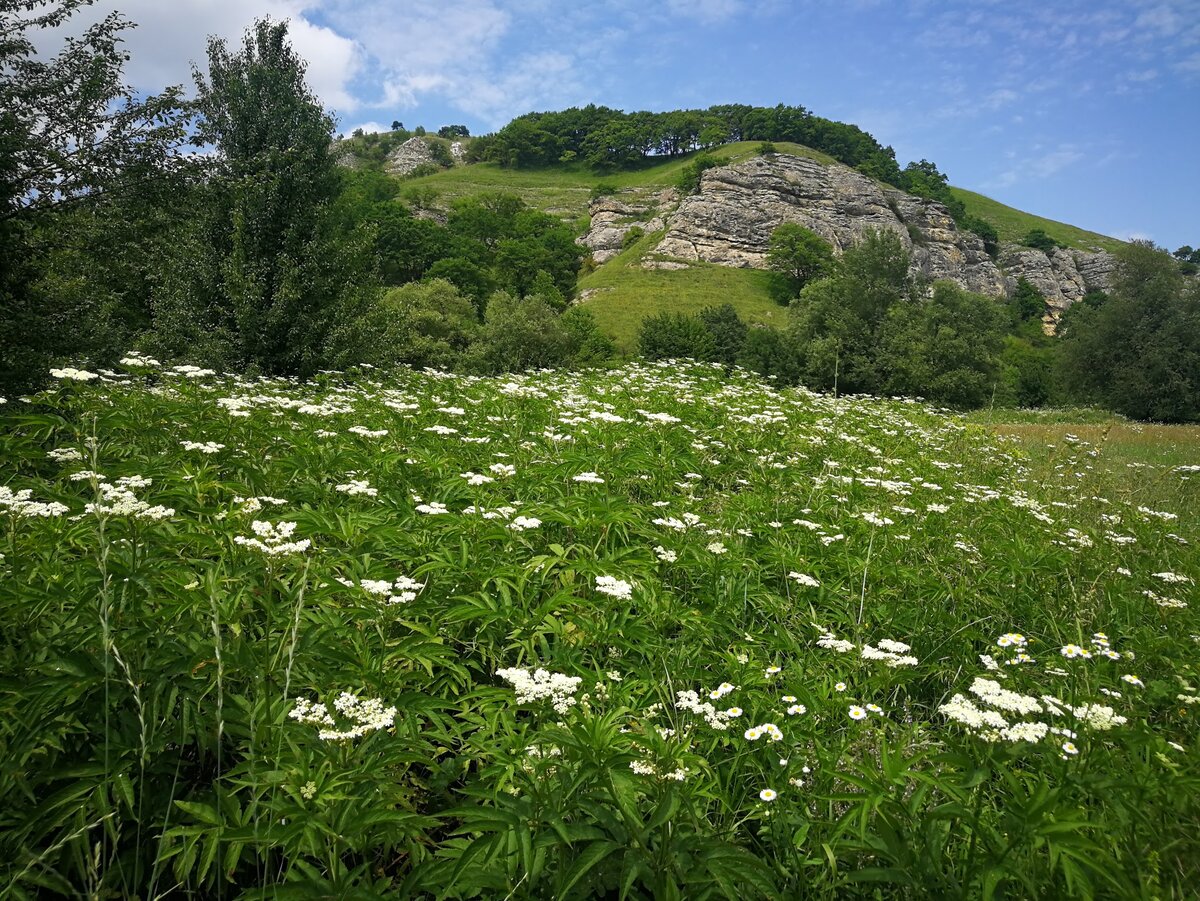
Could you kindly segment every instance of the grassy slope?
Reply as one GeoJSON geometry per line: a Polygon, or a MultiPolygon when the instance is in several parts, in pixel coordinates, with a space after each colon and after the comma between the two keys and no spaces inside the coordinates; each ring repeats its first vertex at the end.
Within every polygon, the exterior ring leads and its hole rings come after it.
{"type": "Polygon", "coordinates": [[[968,213],[984,218],[995,226],[1002,241],[1017,242],[1033,229],[1041,229],[1048,235],[1066,246],[1087,251],[1103,250],[1114,251],[1124,243],[1113,238],[1018,210],[980,194],[958,188],[951,188],[952,192],[966,205],[968,213]]]}
{"type": "Polygon", "coordinates": [[[783,327],[788,311],[772,299],[768,292],[768,273],[757,270],[732,268],[705,263],[690,263],[686,270],[643,269],[640,263],[655,256],[651,252],[662,234],[649,234],[612,260],[580,279],[579,292],[590,292],[581,303],[592,312],[601,328],[614,339],[622,352],[635,352],[638,327],[643,318],[666,310],[682,313],[695,313],[707,306],[731,303],[745,322],[783,327]]]}
{"type": "MultiPolygon", "coordinates": [[[[438,191],[443,205],[456,197],[499,191],[518,195],[532,206],[572,219],[582,219],[586,216],[592,187],[604,183],[623,189],[650,191],[672,187],[677,181],[681,171],[696,154],[690,154],[672,160],[636,169],[601,175],[581,165],[563,166],[533,170],[505,169],[491,162],[458,167],[421,178],[404,180],[404,187],[431,187],[438,191]]],[[[723,146],[714,152],[716,156],[734,161],[746,159],[756,152],[759,142],[739,142],[723,146]]],[[[783,142],[776,145],[778,150],[828,163],[832,158],[801,145],[783,142]]]]}

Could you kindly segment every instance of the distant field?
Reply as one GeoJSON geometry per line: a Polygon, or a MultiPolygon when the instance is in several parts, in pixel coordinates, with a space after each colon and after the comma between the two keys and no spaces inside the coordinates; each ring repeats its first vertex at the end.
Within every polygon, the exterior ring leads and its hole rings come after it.
{"type": "Polygon", "coordinates": [[[1200,516],[1200,473],[1179,475],[1178,467],[1200,465],[1200,426],[1142,424],[1110,415],[1104,420],[1098,410],[1077,411],[1083,421],[1067,422],[1050,415],[1041,423],[1024,411],[999,411],[987,422],[987,413],[973,413],[968,419],[1007,439],[1025,454],[1032,473],[1047,479],[1061,479],[1065,459],[1076,456],[1072,446],[1075,439],[1091,444],[1097,453],[1093,469],[1082,470],[1077,484],[1089,494],[1099,494],[1137,506],[1160,507],[1166,505],[1182,515],[1200,516]]]}
{"type": "Polygon", "coordinates": [[[644,317],[665,311],[692,314],[708,306],[731,303],[745,322],[780,327],[786,322],[787,309],[772,299],[768,292],[768,272],[733,268],[704,263],[690,263],[689,268],[680,270],[643,269],[641,265],[662,235],[651,234],[592,273],[580,279],[579,293],[592,292],[582,303],[596,318],[601,329],[616,341],[621,352],[635,352],[638,327],[644,317]]]}
{"type": "Polygon", "coordinates": [[[1068,247],[1087,251],[1106,250],[1111,252],[1122,246],[1122,242],[1114,238],[1034,215],[1013,208],[980,194],[959,188],[951,188],[952,192],[966,205],[968,213],[982,217],[994,225],[1002,241],[1017,242],[1033,229],[1041,229],[1048,235],[1068,247]]]}

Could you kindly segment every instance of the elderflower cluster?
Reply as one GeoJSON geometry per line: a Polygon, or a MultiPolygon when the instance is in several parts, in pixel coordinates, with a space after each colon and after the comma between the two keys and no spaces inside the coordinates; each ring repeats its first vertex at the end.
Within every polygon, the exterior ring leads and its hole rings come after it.
{"type": "Polygon", "coordinates": [[[160,505],[152,506],[137,498],[127,485],[139,484],[137,480],[123,479],[121,484],[102,483],[98,487],[100,498],[97,502],[88,503],[85,507],[85,513],[94,513],[98,515],[127,516],[154,521],[166,519],[174,515],[176,510],[160,505]]]}
{"type": "Polygon", "coordinates": [[[366,479],[350,479],[347,483],[335,485],[335,490],[350,496],[357,496],[361,495],[365,496],[374,497],[378,495],[378,489],[371,487],[366,479]]]}
{"type": "Polygon", "coordinates": [[[207,442],[197,442],[188,440],[180,441],[181,446],[186,450],[191,451],[196,451],[206,454],[215,454],[226,447],[224,444],[209,441],[207,442]]]}
{"type": "Polygon", "coordinates": [[[633,584],[629,582],[610,576],[597,576],[595,582],[595,591],[624,600],[631,600],[633,584]]]}
{"type": "Polygon", "coordinates": [[[729,720],[736,718],[741,712],[739,708],[731,708],[720,712],[710,703],[701,701],[697,692],[690,690],[677,692],[676,708],[688,711],[703,717],[708,725],[714,729],[722,731],[727,729],[729,720]]]}
{"type": "Polygon", "coordinates": [[[268,521],[256,521],[251,524],[256,537],[235,536],[234,541],[238,544],[269,556],[280,556],[297,553],[302,553],[308,550],[311,544],[310,539],[290,540],[297,524],[293,522],[281,522],[274,524],[268,521]]]}
{"type": "Polygon", "coordinates": [[[350,692],[342,692],[333,703],[334,708],[344,722],[343,728],[338,728],[338,723],[323,703],[309,701],[297,696],[295,706],[288,716],[300,723],[319,726],[318,739],[325,741],[350,741],[372,732],[391,728],[397,711],[396,707],[384,707],[381,699],[362,699],[350,692]]]}
{"type": "Polygon", "coordinates": [[[906,653],[912,648],[905,643],[888,639],[883,639],[878,642],[876,647],[869,644],[863,646],[861,650],[861,657],[865,659],[886,662],[889,667],[896,668],[904,666],[916,666],[919,662],[917,658],[906,653]]]}
{"type": "Polygon", "coordinates": [[[531,673],[528,669],[518,668],[497,669],[496,674],[512,685],[515,691],[518,703],[530,703],[549,700],[556,713],[564,714],[577,703],[574,695],[582,681],[580,677],[567,676],[540,668],[531,673]]]}
{"type": "Polygon", "coordinates": [[[14,492],[6,486],[0,485],[0,511],[6,511],[16,516],[23,517],[50,517],[62,515],[70,511],[66,505],[57,502],[41,502],[29,500],[32,494],[32,489],[24,489],[14,492]]]}
{"type": "Polygon", "coordinates": [[[856,645],[849,641],[837,638],[833,633],[827,632],[818,639],[817,644],[820,647],[833,650],[839,653],[847,653],[855,649],[856,645]]]}
{"type": "MultiPolygon", "coordinates": [[[[358,584],[367,593],[386,599],[388,605],[408,603],[416,599],[418,591],[424,588],[426,583],[417,581],[407,576],[402,575],[393,581],[383,580],[361,579],[358,584]]],[[[339,577],[337,581],[348,587],[353,587],[355,583],[349,579],[339,577]]]]}
{"type": "Polygon", "coordinates": [[[59,379],[79,381],[89,381],[100,377],[98,374],[88,371],[67,367],[65,368],[55,368],[50,370],[50,375],[55,378],[59,379]]]}

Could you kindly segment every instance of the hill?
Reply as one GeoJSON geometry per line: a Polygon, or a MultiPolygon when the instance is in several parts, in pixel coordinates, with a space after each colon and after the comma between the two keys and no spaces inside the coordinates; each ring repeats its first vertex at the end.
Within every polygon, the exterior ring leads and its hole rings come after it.
{"type": "Polygon", "coordinates": [[[747,323],[782,324],[785,312],[770,296],[762,262],[769,233],[782,221],[795,221],[817,231],[839,250],[858,240],[866,227],[896,230],[911,246],[916,273],[929,278],[950,278],[969,290],[1000,297],[1012,290],[1018,278],[1028,279],[1047,300],[1048,327],[1088,290],[1105,289],[1112,264],[1107,254],[1121,245],[1118,240],[1017,210],[979,194],[944,185],[936,195],[961,204],[966,213],[875,179],[810,147],[787,141],[773,142],[775,153],[761,155],[762,142],[737,140],[707,152],[723,166],[707,171],[697,196],[683,197],[676,188],[701,151],[603,173],[579,163],[517,168],[490,162],[469,163],[402,180],[401,198],[419,197],[424,205],[447,210],[459,198],[499,192],[519,196],[526,204],[569,221],[593,253],[595,268],[586,268],[578,283],[578,296],[623,351],[633,351],[640,319],[664,310],[690,312],[711,304],[731,303],[747,323]],[[1065,249],[1047,254],[1018,243],[1032,229],[1041,229],[1065,249]],[[956,221],[983,220],[993,226],[1000,243],[992,248],[956,221]]]}

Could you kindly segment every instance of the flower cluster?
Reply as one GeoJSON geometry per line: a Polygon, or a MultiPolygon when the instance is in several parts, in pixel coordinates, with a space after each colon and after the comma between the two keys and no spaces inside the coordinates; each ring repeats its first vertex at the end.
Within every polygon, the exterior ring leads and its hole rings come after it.
{"type": "Polygon", "coordinates": [[[518,668],[497,669],[496,674],[513,686],[518,703],[532,703],[548,700],[557,713],[564,714],[576,703],[575,694],[582,681],[581,677],[568,676],[539,668],[531,673],[528,669],[518,668]]]}
{"type": "Polygon", "coordinates": [[[310,539],[291,540],[297,525],[295,522],[281,522],[274,524],[268,521],[255,520],[251,525],[256,537],[235,536],[234,540],[237,544],[270,556],[281,556],[306,552],[312,543],[310,539]]]}
{"type": "Polygon", "coordinates": [[[297,697],[289,717],[301,723],[319,727],[318,738],[324,741],[350,741],[361,737],[371,732],[390,729],[393,725],[397,711],[396,707],[384,707],[381,699],[362,699],[350,692],[342,692],[332,703],[342,722],[340,729],[339,723],[329,712],[325,704],[297,697]]]}

